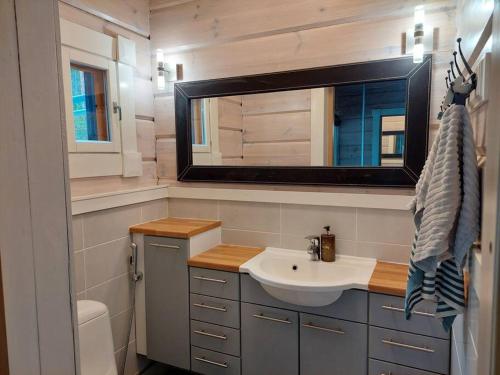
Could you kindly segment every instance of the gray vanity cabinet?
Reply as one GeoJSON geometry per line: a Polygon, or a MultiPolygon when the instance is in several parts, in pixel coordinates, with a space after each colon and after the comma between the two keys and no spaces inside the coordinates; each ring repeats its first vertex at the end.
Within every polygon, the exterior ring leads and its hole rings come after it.
{"type": "Polygon", "coordinates": [[[300,375],[365,375],[367,371],[367,362],[363,359],[367,357],[368,347],[367,343],[368,337],[368,328],[366,324],[358,323],[301,313],[300,316],[300,375]]]}
{"type": "Polygon", "coordinates": [[[187,263],[189,251],[189,240],[150,236],[144,236],[145,264],[146,318],[147,344],[148,358],[170,365],[185,369],[190,369],[189,314],[189,281],[187,263]]]}
{"type": "Polygon", "coordinates": [[[299,375],[299,317],[297,312],[246,303],[241,303],[241,346],[242,374],[247,375],[299,375]]]}

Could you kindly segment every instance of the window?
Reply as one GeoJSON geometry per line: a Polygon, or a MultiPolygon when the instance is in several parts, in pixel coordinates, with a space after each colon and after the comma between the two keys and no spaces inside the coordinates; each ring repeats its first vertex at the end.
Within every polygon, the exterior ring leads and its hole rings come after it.
{"type": "Polygon", "coordinates": [[[74,64],[71,64],[71,81],[73,113],[75,141],[80,142],[108,142],[111,140],[108,125],[107,105],[106,72],[102,70],[97,69],[74,64]]]}
{"type": "Polygon", "coordinates": [[[137,150],[137,138],[134,103],[135,99],[134,82],[134,69],[136,62],[135,42],[118,35],[116,38],[61,19],[61,52],[66,120],[67,142],[70,178],[81,178],[103,176],[116,176],[133,177],[142,175],[142,155],[137,150]]]}

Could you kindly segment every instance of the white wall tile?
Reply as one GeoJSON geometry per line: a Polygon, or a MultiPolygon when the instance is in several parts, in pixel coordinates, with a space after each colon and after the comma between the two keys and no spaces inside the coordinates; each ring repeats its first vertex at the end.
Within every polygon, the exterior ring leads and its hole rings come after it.
{"type": "Polygon", "coordinates": [[[141,219],[141,211],[139,205],[132,205],[130,206],[120,207],[91,213],[84,215],[83,223],[84,237],[84,246],[89,247],[93,246],[127,236],[129,226],[139,223],[141,219]]]}
{"type": "Polygon", "coordinates": [[[97,285],[112,278],[122,275],[128,271],[129,264],[128,260],[131,253],[129,236],[123,238],[99,245],[85,250],[85,267],[87,288],[97,285]]]}
{"type": "Polygon", "coordinates": [[[360,241],[384,243],[406,245],[410,246],[412,242],[415,230],[412,216],[409,211],[374,209],[357,209],[357,240],[360,241]]]}
{"type": "Polygon", "coordinates": [[[84,253],[83,251],[79,251],[74,253],[73,259],[74,271],[75,290],[77,294],[85,290],[85,272],[84,253]]]}
{"type": "Polygon", "coordinates": [[[169,217],[189,218],[208,219],[218,219],[218,205],[217,201],[213,200],[173,199],[169,199],[169,217]]]}
{"type": "Polygon", "coordinates": [[[129,329],[130,331],[130,336],[133,337],[133,333],[131,329],[132,326],[130,321],[132,310],[133,309],[129,309],[111,318],[111,324],[114,346],[115,351],[120,349],[126,346],[127,342],[130,342],[134,340],[127,340],[129,335],[129,329]]]}
{"type": "Polygon", "coordinates": [[[131,305],[130,278],[128,274],[124,275],[108,281],[93,288],[87,289],[87,298],[93,300],[99,301],[105,304],[108,308],[110,312],[110,316],[113,316],[128,309],[131,305]]]}
{"type": "Polygon", "coordinates": [[[141,205],[142,213],[141,221],[144,222],[164,218],[168,216],[168,202],[166,198],[158,200],[147,202],[141,205]]]}
{"type": "Polygon", "coordinates": [[[282,207],[281,219],[282,223],[282,232],[288,234],[305,236],[308,235],[318,235],[324,232],[323,227],[327,225],[331,226],[331,232],[335,234],[338,239],[350,239],[354,240],[356,235],[356,218],[355,209],[351,208],[298,205],[283,204],[282,207]]]}
{"type": "Polygon", "coordinates": [[[244,202],[222,201],[219,203],[220,217],[223,228],[249,230],[266,232],[279,233],[280,231],[280,204],[244,202]]]}
{"type": "Polygon", "coordinates": [[[79,215],[77,216],[73,216],[72,220],[73,242],[73,247],[75,251],[77,251],[83,249],[83,215],[79,215]]]}
{"type": "Polygon", "coordinates": [[[226,229],[222,228],[222,241],[223,243],[239,245],[250,246],[264,247],[268,246],[273,247],[280,247],[280,234],[278,233],[257,232],[251,231],[236,230],[226,229]]]}
{"type": "Polygon", "coordinates": [[[386,243],[361,242],[357,241],[355,247],[356,245],[356,249],[355,256],[374,258],[383,261],[403,263],[408,263],[411,249],[410,246],[399,245],[386,243]]]}

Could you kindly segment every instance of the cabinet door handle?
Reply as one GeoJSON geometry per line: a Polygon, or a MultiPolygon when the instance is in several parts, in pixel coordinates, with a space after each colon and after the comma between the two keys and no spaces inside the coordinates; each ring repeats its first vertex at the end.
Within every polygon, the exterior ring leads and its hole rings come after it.
{"type": "Polygon", "coordinates": [[[345,332],[339,329],[334,329],[318,326],[314,325],[311,323],[306,323],[302,325],[304,327],[323,331],[337,334],[342,335],[346,334],[345,333],[345,332]]]}
{"type": "Polygon", "coordinates": [[[201,308],[203,308],[213,310],[224,312],[228,311],[227,310],[227,308],[223,307],[219,307],[207,305],[203,303],[195,303],[192,305],[201,308]]]}
{"type": "Polygon", "coordinates": [[[228,366],[226,362],[222,363],[217,362],[209,360],[204,357],[194,357],[195,360],[206,363],[214,365],[225,368],[229,367],[228,366]]]}
{"type": "Polygon", "coordinates": [[[218,279],[210,278],[202,276],[193,276],[194,279],[205,281],[213,282],[217,283],[226,284],[227,282],[227,281],[222,279],[218,279]]]}
{"type": "MultiPolygon", "coordinates": [[[[384,305],[383,304],[382,309],[393,311],[402,312],[406,311],[403,308],[397,307],[390,305],[384,305]]],[[[426,312],[418,311],[416,310],[412,312],[413,314],[418,315],[430,317],[435,317],[435,314],[426,312]]]]}
{"type": "Polygon", "coordinates": [[[155,243],[150,243],[148,244],[155,247],[164,248],[173,249],[177,250],[181,248],[180,247],[176,245],[170,245],[155,243]]]}
{"type": "Polygon", "coordinates": [[[421,351],[429,353],[433,353],[436,351],[435,350],[425,347],[414,346],[412,345],[396,342],[391,339],[387,340],[384,339],[383,338],[382,343],[389,345],[405,348],[414,350],[421,351]]]}
{"type": "Polygon", "coordinates": [[[260,319],[267,320],[271,321],[276,322],[287,324],[292,324],[292,323],[288,318],[284,319],[280,319],[269,317],[266,316],[261,313],[259,314],[254,314],[253,317],[260,319]]]}
{"type": "Polygon", "coordinates": [[[202,330],[194,330],[194,333],[205,336],[213,338],[216,338],[222,340],[227,340],[227,336],[223,335],[219,335],[206,332],[202,330]]]}

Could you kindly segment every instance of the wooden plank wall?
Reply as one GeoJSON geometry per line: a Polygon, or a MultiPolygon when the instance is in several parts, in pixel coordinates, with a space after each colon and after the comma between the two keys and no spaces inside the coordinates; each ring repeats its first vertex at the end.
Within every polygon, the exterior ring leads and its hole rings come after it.
{"type": "Polygon", "coordinates": [[[223,165],[241,165],[243,154],[243,138],[242,134],[243,130],[242,101],[242,96],[233,96],[231,97],[222,97],[218,99],[218,116],[219,138],[219,144],[223,165]]]}
{"type": "Polygon", "coordinates": [[[310,142],[311,128],[310,124],[311,108],[311,90],[302,90],[250,95],[242,95],[243,123],[243,165],[277,165],[281,166],[292,165],[299,166],[310,165],[310,142]]]}
{"type": "MultiPolygon", "coordinates": [[[[412,27],[414,6],[423,3],[427,6],[426,23],[436,29],[433,74],[431,120],[435,122],[441,100],[445,93],[444,78],[456,34],[455,19],[455,2],[451,0],[409,0],[404,2],[389,0],[276,0],[271,2],[266,0],[223,0],[215,1],[207,0],[187,1],[151,0],[151,50],[160,48],[167,52],[169,60],[183,64],[184,80],[192,80],[216,78],[340,64],[397,57],[402,55],[402,34],[412,27]]],[[[175,157],[165,154],[164,137],[175,137],[173,99],[169,96],[155,97],[155,108],[163,115],[156,114],[157,148],[162,149],[162,155],[157,154],[159,177],[168,178],[175,176],[175,157]]],[[[170,140],[169,148],[173,153],[176,144],[170,140]]]]}
{"type": "MultiPolygon", "coordinates": [[[[143,177],[123,178],[118,176],[78,179],[71,180],[72,196],[76,196],[120,190],[150,185],[157,183],[156,147],[155,110],[153,102],[153,93],[151,65],[151,44],[148,38],[76,8],[59,0],[59,7],[60,17],[70,21],[114,37],[121,35],[134,41],[136,45],[136,51],[137,65],[134,78],[136,97],[135,105],[138,142],[138,151],[142,153],[143,163],[143,177]]],[[[115,0],[108,1],[86,0],[73,0],[73,3],[81,3],[82,6],[92,8],[113,18],[143,30],[149,33],[149,4],[147,0],[129,0],[125,1],[115,0]]],[[[162,116],[161,112],[157,115],[162,116]]]]}

